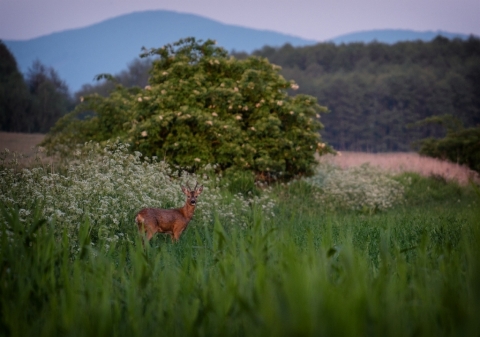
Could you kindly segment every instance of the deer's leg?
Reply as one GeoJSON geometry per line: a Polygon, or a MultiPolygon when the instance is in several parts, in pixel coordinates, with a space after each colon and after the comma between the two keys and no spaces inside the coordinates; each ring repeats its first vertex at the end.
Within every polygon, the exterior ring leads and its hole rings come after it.
{"type": "Polygon", "coordinates": [[[144,245],[145,241],[149,242],[155,233],[155,231],[152,231],[150,227],[145,226],[145,223],[143,222],[137,222],[139,233],[142,238],[142,242],[144,245]]]}
{"type": "Polygon", "coordinates": [[[183,229],[179,230],[173,232],[172,241],[178,242],[183,232],[183,229]]]}
{"type": "Polygon", "coordinates": [[[139,235],[141,236],[142,240],[142,244],[144,244],[145,237],[143,236],[147,234],[148,234],[143,221],[139,221],[138,217],[136,223],[137,224],[139,235]]]}

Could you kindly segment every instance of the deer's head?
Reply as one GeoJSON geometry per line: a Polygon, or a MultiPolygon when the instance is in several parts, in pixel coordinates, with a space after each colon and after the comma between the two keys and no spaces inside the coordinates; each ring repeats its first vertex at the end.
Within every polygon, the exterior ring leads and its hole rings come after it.
{"type": "Polygon", "coordinates": [[[193,190],[188,186],[188,182],[187,185],[186,183],[187,187],[181,186],[183,192],[187,197],[187,203],[192,206],[194,206],[196,205],[197,197],[202,193],[203,189],[203,185],[202,185],[197,189],[198,182],[197,182],[194,189],[193,190]]]}

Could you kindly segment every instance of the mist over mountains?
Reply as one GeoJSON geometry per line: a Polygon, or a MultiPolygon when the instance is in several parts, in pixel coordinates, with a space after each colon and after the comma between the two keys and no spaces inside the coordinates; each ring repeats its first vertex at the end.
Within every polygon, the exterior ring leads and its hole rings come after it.
{"type": "MultiPolygon", "coordinates": [[[[225,24],[196,15],[160,10],[156,11],[137,12],[110,19],[87,27],[60,32],[25,41],[6,40],[4,42],[16,58],[20,70],[25,73],[35,60],[39,60],[44,64],[57,70],[61,78],[65,80],[72,92],[79,90],[83,84],[92,83],[95,75],[102,73],[116,74],[125,69],[128,63],[135,59],[141,52],[141,47],[156,48],[189,36],[205,40],[209,38],[216,40],[219,45],[230,51],[244,51],[249,53],[266,45],[278,47],[288,43],[294,46],[312,45],[319,42],[280,33],[225,24]]],[[[332,43],[369,42],[375,40],[379,42],[392,43],[404,40],[430,40],[439,34],[449,38],[457,37],[464,38],[468,36],[441,32],[420,32],[395,30],[378,30],[344,35],[331,39],[332,43]]]]}

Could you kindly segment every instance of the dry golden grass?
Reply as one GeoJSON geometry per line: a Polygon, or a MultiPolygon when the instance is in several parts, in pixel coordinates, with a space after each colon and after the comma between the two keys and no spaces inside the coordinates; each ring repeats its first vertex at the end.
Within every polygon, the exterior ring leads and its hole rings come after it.
{"type": "Polygon", "coordinates": [[[37,145],[44,139],[45,135],[43,134],[16,133],[6,132],[0,132],[0,152],[2,152],[6,149],[8,149],[10,153],[7,158],[11,159],[15,157],[20,164],[20,167],[28,167],[39,158],[43,164],[51,163],[53,158],[48,158],[38,152],[37,145]]]}
{"type": "Polygon", "coordinates": [[[27,157],[32,157],[35,153],[35,147],[44,139],[45,135],[43,134],[14,133],[6,132],[0,132],[0,151],[7,149],[12,152],[16,152],[21,154],[27,157]]]}
{"type": "Polygon", "coordinates": [[[320,162],[328,162],[343,168],[361,165],[367,163],[371,165],[394,173],[411,172],[415,172],[423,176],[441,176],[448,180],[452,180],[456,181],[460,184],[464,185],[468,184],[470,180],[480,182],[480,176],[475,172],[466,167],[457,164],[428,157],[421,156],[415,153],[373,153],[351,152],[342,152],[337,155],[328,155],[320,158],[320,162]]]}

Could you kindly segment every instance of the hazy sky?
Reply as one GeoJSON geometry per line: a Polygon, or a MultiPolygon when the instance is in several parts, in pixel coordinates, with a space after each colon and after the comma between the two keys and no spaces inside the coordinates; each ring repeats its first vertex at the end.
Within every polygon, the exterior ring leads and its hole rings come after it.
{"type": "Polygon", "coordinates": [[[456,33],[472,34],[480,36],[480,0],[292,0],[135,0],[0,0],[0,39],[28,39],[67,29],[82,27],[110,18],[135,11],[161,9],[196,14],[225,23],[260,29],[266,29],[320,41],[356,31],[375,29],[393,28],[411,29],[421,31],[431,30],[435,31],[440,30],[456,33]]]}

